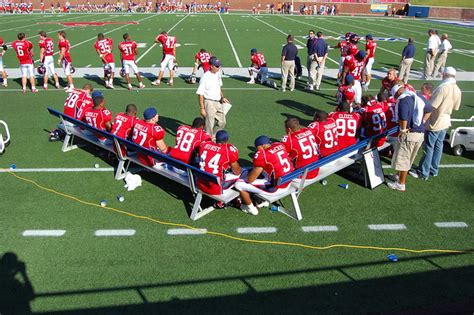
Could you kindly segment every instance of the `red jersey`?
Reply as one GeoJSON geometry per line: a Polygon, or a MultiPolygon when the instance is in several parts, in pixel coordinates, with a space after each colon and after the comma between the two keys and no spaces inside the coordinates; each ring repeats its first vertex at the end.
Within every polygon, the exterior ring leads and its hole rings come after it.
{"type": "Polygon", "coordinates": [[[171,157],[186,163],[190,164],[193,152],[197,149],[202,142],[211,140],[210,136],[207,132],[200,128],[192,128],[189,126],[179,126],[176,135],[176,144],[174,148],[172,148],[169,154],[171,157]]]}
{"type": "Polygon", "coordinates": [[[77,89],[73,89],[69,94],[64,104],[64,108],[63,112],[67,115],[74,118],[77,118],[79,109],[82,107],[82,104],[85,98],[88,97],[87,93],[81,90],[77,89]]]}
{"type": "Polygon", "coordinates": [[[39,45],[40,49],[44,49],[43,51],[43,55],[46,56],[53,56],[54,54],[54,43],[52,39],[50,38],[45,38],[44,40],[40,40],[39,43],[39,45]]]}
{"type": "MultiPolygon", "coordinates": [[[[386,103],[386,109],[385,114],[386,118],[387,128],[389,130],[399,125],[398,123],[398,119],[396,115],[396,101],[392,102],[390,102],[386,103]]],[[[390,136],[396,136],[399,134],[397,133],[394,134],[390,136]]]]}
{"type": "Polygon", "coordinates": [[[161,34],[156,37],[156,41],[160,42],[162,44],[163,52],[164,55],[175,55],[175,45],[177,41],[175,37],[163,34],[161,34]]]}
{"type": "Polygon", "coordinates": [[[375,51],[377,47],[377,43],[376,42],[372,40],[368,40],[366,43],[365,48],[367,53],[366,57],[369,58],[374,58],[375,51]]]}
{"type": "MultiPolygon", "coordinates": [[[[204,171],[212,174],[223,180],[224,178],[224,171],[228,169],[232,163],[238,162],[238,149],[234,146],[230,144],[217,144],[211,141],[201,142],[199,147],[200,165],[200,169],[204,171]]],[[[198,188],[207,194],[218,195],[222,193],[222,187],[214,183],[199,179],[198,177],[197,184],[198,188]]]]}
{"type": "Polygon", "coordinates": [[[71,63],[72,61],[70,54],[70,44],[69,40],[65,39],[66,40],[60,40],[58,44],[59,51],[61,51],[61,49],[64,49],[64,58],[67,62],[71,63]]]}
{"type": "MultiPolygon", "coordinates": [[[[387,125],[385,112],[387,111],[387,103],[379,103],[374,100],[369,103],[372,105],[364,106],[362,115],[363,119],[363,124],[365,131],[364,137],[369,137],[380,134],[386,130],[387,125]]],[[[379,146],[383,145],[385,142],[385,137],[384,137],[374,141],[374,145],[379,146]]]]}
{"type": "MultiPolygon", "coordinates": [[[[84,110],[83,119],[86,123],[100,130],[106,131],[106,124],[112,120],[112,114],[108,109],[104,108],[100,108],[96,109],[92,108],[89,108],[84,110]]],[[[98,135],[97,138],[100,140],[104,140],[107,139],[103,137],[98,135]]]]}
{"type": "Polygon", "coordinates": [[[253,65],[255,65],[256,68],[259,69],[262,67],[267,67],[267,65],[263,53],[259,52],[251,56],[251,61],[253,65]]]}
{"type": "Polygon", "coordinates": [[[25,39],[21,40],[16,40],[12,43],[12,47],[15,51],[17,55],[17,57],[20,63],[20,65],[27,64],[33,64],[33,60],[31,55],[31,51],[33,48],[33,46],[31,42],[25,39]]]}
{"type": "Polygon", "coordinates": [[[120,52],[121,52],[121,59],[123,60],[127,60],[131,61],[135,60],[135,56],[137,53],[137,45],[135,41],[126,41],[119,43],[118,47],[120,52]]]}
{"type": "Polygon", "coordinates": [[[351,55],[354,56],[359,50],[358,45],[353,43],[348,43],[347,54],[347,56],[351,55]]]}
{"type": "MultiPolygon", "coordinates": [[[[319,151],[318,146],[315,135],[313,133],[309,128],[302,128],[299,130],[291,133],[283,137],[281,141],[285,146],[288,153],[289,157],[295,161],[295,165],[297,169],[317,161],[318,159],[319,151]]],[[[309,179],[315,178],[319,173],[319,168],[308,172],[307,177],[309,179]]]]}
{"type": "Polygon", "coordinates": [[[349,57],[348,55],[344,61],[344,67],[348,69],[350,74],[352,74],[355,80],[360,80],[361,73],[365,66],[366,62],[365,57],[362,61],[356,60],[358,59],[351,55],[349,57]]]}
{"type": "Polygon", "coordinates": [[[344,100],[348,101],[351,105],[354,101],[355,95],[355,89],[351,86],[340,85],[338,88],[338,92],[337,92],[336,96],[338,103],[342,102],[344,100]]]}
{"type": "Polygon", "coordinates": [[[80,120],[82,121],[84,117],[84,113],[86,109],[89,109],[93,107],[93,101],[91,97],[90,97],[87,93],[83,99],[82,103],[78,104],[79,105],[78,109],[76,113],[76,119],[80,120]]]}
{"type": "Polygon", "coordinates": [[[314,122],[309,125],[308,128],[311,129],[316,138],[316,141],[319,146],[319,151],[321,156],[324,157],[334,153],[339,150],[339,145],[338,132],[336,122],[330,118],[323,122],[314,122]]]}
{"type": "Polygon", "coordinates": [[[333,112],[328,115],[328,117],[334,119],[337,125],[339,149],[342,149],[354,144],[357,142],[357,137],[356,139],[357,131],[361,125],[361,115],[358,113],[336,112],[333,112]]]}
{"type": "Polygon", "coordinates": [[[349,46],[349,42],[345,41],[340,41],[336,46],[336,48],[339,48],[340,50],[341,57],[346,57],[348,54],[349,46]]]}
{"type": "MultiPolygon", "coordinates": [[[[281,177],[293,171],[294,169],[287,151],[284,144],[278,142],[274,142],[269,148],[265,149],[258,150],[255,154],[253,158],[253,163],[254,167],[262,167],[270,180],[273,182],[275,182],[281,177]]],[[[277,188],[282,188],[286,187],[291,183],[289,181],[288,183],[275,187],[277,188]]]]}
{"type": "Polygon", "coordinates": [[[102,56],[103,62],[108,63],[113,63],[114,61],[114,57],[112,53],[113,41],[109,38],[104,38],[106,39],[96,41],[95,45],[94,43],[94,47],[102,56]]]}
{"type": "Polygon", "coordinates": [[[199,60],[203,69],[204,72],[207,72],[210,68],[210,64],[209,62],[211,57],[210,53],[206,52],[197,52],[195,56],[195,59],[199,60]]]}
{"type": "Polygon", "coordinates": [[[136,121],[137,120],[136,116],[130,116],[125,113],[117,113],[114,120],[112,130],[111,128],[111,133],[121,138],[125,139],[129,139],[130,137],[136,121]]]}

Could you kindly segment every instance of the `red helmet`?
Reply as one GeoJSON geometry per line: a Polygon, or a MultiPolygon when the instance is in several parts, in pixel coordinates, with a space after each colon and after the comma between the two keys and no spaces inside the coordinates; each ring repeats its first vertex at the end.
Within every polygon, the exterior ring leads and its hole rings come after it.
{"type": "Polygon", "coordinates": [[[353,33],[351,32],[346,32],[345,35],[345,39],[348,40],[349,40],[351,36],[353,33]]]}
{"type": "Polygon", "coordinates": [[[2,37],[0,37],[0,45],[3,45],[4,43],[4,41],[2,37]]]}

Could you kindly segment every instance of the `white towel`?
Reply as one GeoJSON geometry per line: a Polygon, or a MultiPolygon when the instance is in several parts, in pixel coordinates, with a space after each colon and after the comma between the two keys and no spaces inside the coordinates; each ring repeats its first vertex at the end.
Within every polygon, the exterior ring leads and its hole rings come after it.
{"type": "Polygon", "coordinates": [[[126,184],[125,185],[124,187],[128,189],[128,191],[132,191],[136,189],[138,187],[142,185],[142,180],[140,176],[135,174],[135,175],[129,172],[127,172],[125,179],[126,184]]]}
{"type": "Polygon", "coordinates": [[[412,122],[416,125],[421,125],[421,124],[423,120],[425,103],[424,102],[416,93],[405,89],[405,91],[398,97],[396,107],[396,115],[398,120],[398,104],[400,100],[406,97],[414,97],[414,101],[415,101],[413,114],[412,118],[412,122]]]}

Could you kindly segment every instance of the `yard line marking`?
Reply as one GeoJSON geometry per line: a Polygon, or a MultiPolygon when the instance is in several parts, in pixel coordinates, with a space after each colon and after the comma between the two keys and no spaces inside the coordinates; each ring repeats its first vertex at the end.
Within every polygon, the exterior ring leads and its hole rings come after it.
{"type": "Polygon", "coordinates": [[[222,24],[227,37],[236,60],[239,67],[242,67],[242,64],[237,53],[233,43],[227,29],[223,20],[221,16],[221,14],[217,13],[222,24]]]}
{"type": "Polygon", "coordinates": [[[0,173],[12,172],[19,173],[28,173],[33,172],[31,173],[44,172],[107,172],[114,171],[114,168],[19,168],[15,169],[0,169],[0,173]]]}
{"type": "Polygon", "coordinates": [[[48,236],[57,237],[62,236],[67,232],[64,230],[26,230],[21,234],[24,236],[31,236],[35,237],[40,236],[48,236]]]}
{"type": "MultiPolygon", "coordinates": [[[[260,19],[254,17],[254,19],[263,23],[281,33],[286,35],[288,34],[283,31],[264,21],[260,19]]],[[[339,65],[339,62],[337,62],[333,59],[329,57],[327,57],[328,59],[337,65],[339,65]]],[[[306,46],[306,43],[305,43],[301,41],[296,38],[293,39],[301,44],[306,46]]]]}
{"type": "MultiPolygon", "coordinates": [[[[138,63],[141,59],[149,53],[149,52],[158,44],[154,42],[139,58],[137,58],[136,62],[138,63]]],[[[181,19],[173,26],[167,31],[170,32],[185,19],[189,16],[189,15],[190,14],[186,15],[181,19]]]]}
{"type": "Polygon", "coordinates": [[[237,228],[237,232],[241,234],[268,233],[275,233],[277,232],[277,228],[273,227],[240,227],[242,228],[237,228]]]}
{"type": "MultiPolygon", "coordinates": [[[[441,168],[474,168],[474,164],[443,164],[438,166],[441,168]]],[[[383,165],[382,168],[387,169],[392,167],[389,165],[383,165]]]]}
{"type": "Polygon", "coordinates": [[[338,231],[338,227],[336,226],[303,226],[302,228],[303,232],[327,232],[338,231]]]}
{"type": "Polygon", "coordinates": [[[370,228],[368,229],[373,230],[402,230],[407,229],[405,225],[403,224],[372,224],[367,226],[370,228]]]}
{"type": "Polygon", "coordinates": [[[435,222],[434,225],[440,228],[467,228],[468,226],[469,225],[464,222],[435,222]]]}
{"type": "Polygon", "coordinates": [[[135,235],[136,231],[133,229],[111,229],[109,230],[96,230],[94,234],[96,235],[94,236],[131,236],[135,235]]]}
{"type": "Polygon", "coordinates": [[[168,229],[167,232],[168,235],[202,235],[207,233],[207,229],[192,229],[182,228],[178,228],[176,229],[168,229]]]}

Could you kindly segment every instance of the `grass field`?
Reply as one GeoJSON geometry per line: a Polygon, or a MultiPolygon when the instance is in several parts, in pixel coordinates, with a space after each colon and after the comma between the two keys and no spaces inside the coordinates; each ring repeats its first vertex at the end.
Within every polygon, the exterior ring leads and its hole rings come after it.
{"type": "MultiPolygon", "coordinates": [[[[35,292],[35,298],[30,303],[33,313],[74,314],[162,313],[379,313],[472,311],[474,303],[473,233],[474,217],[474,156],[455,157],[447,152],[441,163],[453,167],[441,169],[440,176],[424,182],[409,178],[407,193],[398,193],[381,186],[371,191],[345,173],[329,176],[327,187],[315,183],[301,195],[302,221],[298,222],[264,208],[258,217],[251,217],[233,208],[215,211],[197,222],[191,222],[188,217],[192,196],[188,191],[160,177],[142,173],[143,186],[132,192],[126,192],[121,181],[115,181],[110,166],[92,149],[61,153],[61,144],[47,142],[48,133],[58,122],[45,111],[47,106],[61,110],[66,94],[53,89],[22,95],[17,82],[11,78],[8,89],[0,89],[0,119],[7,121],[12,132],[12,143],[0,159],[1,169],[16,163],[17,169],[36,168],[36,172],[0,173],[0,253],[13,252],[23,261],[35,292]],[[168,234],[169,229],[179,228],[183,224],[223,234],[211,234],[176,236],[168,234]],[[65,230],[61,237],[24,237],[24,230],[65,230]],[[98,237],[94,232],[103,229],[135,230],[134,236],[98,237]],[[277,232],[268,234],[238,234],[238,227],[275,227],[277,232]],[[371,224],[403,224],[406,228],[393,231],[368,229],[371,224]],[[337,226],[336,231],[312,233],[303,232],[302,226],[337,226]],[[54,172],[46,169],[73,168],[93,169],[98,162],[99,171],[75,172],[54,172]],[[467,227],[443,228],[435,226],[436,222],[463,222],[467,227]],[[386,256],[396,253],[400,262],[390,262],[386,256]],[[108,208],[99,207],[99,200],[108,200],[108,208]],[[349,183],[349,190],[338,188],[339,183],[349,183]],[[117,194],[126,196],[123,204],[116,200],[117,194]],[[326,249],[333,244],[352,245],[326,249]]],[[[73,14],[65,16],[0,16],[0,36],[11,42],[18,31],[25,31],[36,44],[35,36],[42,27],[51,34],[64,26],[38,23],[49,21],[139,21],[138,25],[107,25],[103,27],[70,27],[66,29],[73,46],[72,56],[75,67],[99,67],[100,63],[92,47],[97,32],[104,31],[117,43],[123,32],[129,32],[134,40],[144,44],[141,53],[148,51],[139,62],[139,67],[150,67],[160,63],[161,47],[151,48],[154,36],[162,30],[171,30],[181,44],[176,55],[181,67],[192,67],[194,53],[203,46],[222,60],[224,67],[248,67],[249,50],[254,47],[264,52],[270,67],[277,67],[284,34],[291,32],[301,41],[309,29],[322,30],[326,35],[335,36],[350,31],[382,37],[414,37],[418,41],[415,68],[421,68],[427,29],[433,27],[450,34],[454,48],[465,49],[449,55],[449,64],[461,71],[473,71],[473,29],[422,21],[375,18],[321,17],[224,15],[220,20],[219,15],[82,15],[73,14]]],[[[262,133],[278,139],[284,132],[282,123],[287,116],[297,116],[305,123],[310,122],[315,109],[332,111],[335,91],[334,80],[324,80],[321,91],[310,93],[302,90],[305,82],[299,82],[295,92],[286,94],[260,86],[248,86],[243,78],[225,78],[223,90],[234,106],[227,119],[231,140],[239,149],[242,165],[250,165],[253,139],[262,133]]],[[[105,94],[108,108],[115,113],[131,102],[137,103],[140,112],[148,106],[155,106],[161,115],[160,124],[167,129],[166,143],[172,145],[177,126],[191,121],[198,113],[195,88],[178,79],[174,86],[150,87],[149,78],[145,79],[146,89],[131,93],[123,88],[105,90],[92,78],[76,80],[76,87],[90,81],[105,94]]],[[[380,42],[375,68],[380,69],[397,65],[404,42],[380,42]]],[[[458,82],[463,92],[462,108],[452,116],[465,119],[474,115],[474,82],[458,82]]],[[[3,60],[9,69],[17,66],[11,49],[3,60]]],[[[4,284],[0,281],[1,298],[22,298],[3,293],[4,284]]],[[[374,79],[371,92],[377,91],[381,83],[374,79]]],[[[331,51],[330,58],[338,60],[337,51],[331,51]]],[[[413,81],[418,89],[423,81],[413,81]]],[[[328,68],[337,68],[330,61],[328,68]]]]}

